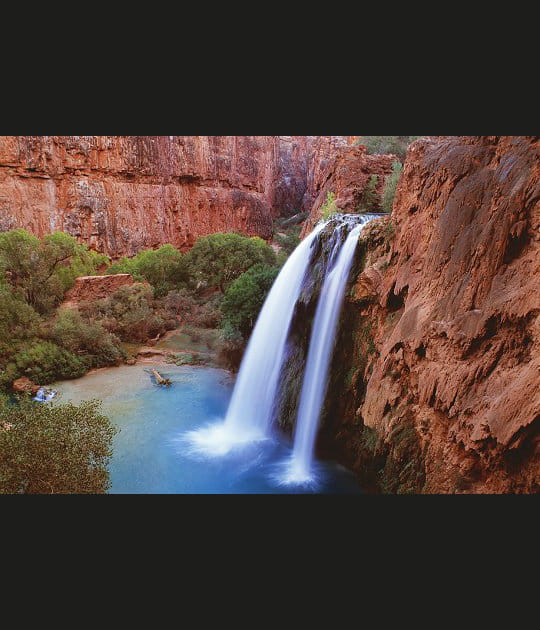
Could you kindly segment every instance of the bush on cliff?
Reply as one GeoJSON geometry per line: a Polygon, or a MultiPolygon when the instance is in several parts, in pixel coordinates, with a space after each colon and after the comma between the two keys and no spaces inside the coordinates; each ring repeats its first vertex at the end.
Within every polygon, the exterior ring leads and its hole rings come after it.
{"type": "Polygon", "coordinates": [[[334,192],[328,192],[326,200],[323,204],[320,209],[320,213],[323,220],[326,221],[334,215],[340,211],[336,204],[336,197],[334,192]]]}
{"type": "Polygon", "coordinates": [[[197,289],[219,289],[223,295],[233,281],[253,266],[259,263],[270,265],[276,265],[276,255],[272,248],[262,239],[258,237],[248,237],[232,233],[217,233],[199,238],[186,256],[192,281],[197,289]]]}
{"type": "Polygon", "coordinates": [[[131,258],[125,257],[110,266],[105,273],[109,274],[128,273],[137,281],[146,281],[152,285],[155,297],[160,297],[165,295],[170,291],[186,285],[189,279],[189,274],[185,255],[173,246],[169,244],[163,246],[156,250],[149,250],[143,251],[131,258]]]}
{"type": "Polygon", "coordinates": [[[8,405],[4,398],[0,403],[0,494],[33,494],[84,493],[99,494],[104,493],[111,487],[107,468],[112,452],[112,441],[116,430],[102,413],[97,401],[84,402],[77,406],[70,403],[59,405],[39,404],[23,399],[16,405],[8,405]]]}
{"type": "Polygon", "coordinates": [[[392,173],[386,178],[383,194],[382,208],[385,213],[391,213],[392,211],[394,199],[398,182],[401,176],[403,166],[399,161],[395,161],[392,165],[392,173]]]}
{"type": "Polygon", "coordinates": [[[249,338],[263,304],[279,271],[278,268],[263,264],[258,264],[253,267],[236,279],[226,291],[221,308],[223,315],[223,325],[225,330],[229,329],[240,333],[245,341],[249,338]]]}
{"type": "Polygon", "coordinates": [[[80,244],[70,235],[60,232],[47,235],[41,239],[22,229],[16,229],[0,234],[0,277],[9,284],[17,295],[38,312],[44,314],[50,312],[62,299],[66,290],[70,288],[78,275],[94,273],[107,258],[89,250],[86,246],[80,244]]]}

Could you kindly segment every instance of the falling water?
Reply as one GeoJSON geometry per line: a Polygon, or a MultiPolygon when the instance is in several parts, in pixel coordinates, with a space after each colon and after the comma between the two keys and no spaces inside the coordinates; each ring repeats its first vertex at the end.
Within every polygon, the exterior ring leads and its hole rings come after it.
{"type": "Polygon", "coordinates": [[[237,446],[242,446],[269,437],[280,379],[285,356],[286,343],[293,314],[310,261],[312,244],[325,224],[318,225],[315,229],[295,250],[289,258],[277,278],[262,308],[242,361],[231,401],[224,421],[190,432],[187,437],[193,451],[211,455],[224,455],[237,446]]]}
{"type": "Polygon", "coordinates": [[[300,484],[313,482],[312,466],[314,447],[321,410],[327,389],[328,371],[334,345],[337,325],[342,305],[345,290],[359,235],[363,227],[372,217],[368,215],[361,217],[361,223],[352,229],[340,249],[341,238],[335,241],[330,259],[330,270],[325,279],[321,291],[310,341],[306,368],[301,395],[292,456],[287,465],[285,483],[300,484]]]}

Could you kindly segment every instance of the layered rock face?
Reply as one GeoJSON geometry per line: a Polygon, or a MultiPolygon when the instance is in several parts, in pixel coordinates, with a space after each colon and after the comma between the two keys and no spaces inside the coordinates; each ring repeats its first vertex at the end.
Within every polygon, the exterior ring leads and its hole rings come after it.
{"type": "Polygon", "coordinates": [[[64,301],[61,306],[64,308],[77,308],[80,302],[85,301],[96,301],[110,296],[124,286],[130,286],[135,284],[131,274],[112,274],[101,276],[85,276],[76,278],[74,286],[65,294],[64,301]]]}
{"type": "Polygon", "coordinates": [[[375,193],[377,204],[372,210],[379,210],[386,178],[392,171],[392,165],[398,158],[392,155],[368,155],[364,146],[347,145],[336,150],[332,158],[319,165],[314,171],[310,184],[313,195],[311,202],[310,213],[303,227],[303,236],[309,233],[321,218],[321,209],[327,198],[328,193],[334,193],[336,197],[336,206],[345,213],[355,213],[363,201],[367,187],[373,175],[377,177],[375,193]]]}
{"type": "Polygon", "coordinates": [[[272,218],[310,207],[319,173],[339,147],[347,146],[352,137],[335,136],[1,136],[0,141],[0,230],[23,227],[40,236],[58,229],[70,233],[97,250],[115,257],[170,243],[181,248],[189,248],[199,236],[221,231],[235,231],[267,238],[272,234],[272,218]]]}
{"type": "Polygon", "coordinates": [[[433,137],[419,140],[410,147],[391,217],[374,221],[362,233],[355,276],[344,312],[331,378],[329,398],[321,442],[339,441],[347,462],[356,469],[365,484],[387,492],[481,493],[539,492],[540,486],[540,147],[539,137],[433,137]]]}

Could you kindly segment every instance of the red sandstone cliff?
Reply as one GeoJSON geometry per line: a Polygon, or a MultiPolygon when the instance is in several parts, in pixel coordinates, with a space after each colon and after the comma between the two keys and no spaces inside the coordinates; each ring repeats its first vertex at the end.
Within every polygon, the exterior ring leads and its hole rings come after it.
{"type": "Polygon", "coordinates": [[[321,217],[321,207],[327,199],[327,195],[330,191],[335,194],[337,207],[344,212],[356,212],[359,205],[362,201],[367,186],[373,175],[377,176],[376,195],[381,199],[386,177],[392,172],[392,163],[399,158],[392,155],[371,155],[367,154],[365,147],[351,145],[338,148],[335,152],[328,151],[324,153],[325,157],[314,170],[310,182],[310,188],[312,196],[310,200],[310,213],[302,231],[303,237],[310,232],[321,217]]]}
{"type": "Polygon", "coordinates": [[[539,137],[432,137],[417,141],[410,147],[391,216],[368,225],[362,236],[367,263],[346,306],[358,326],[350,347],[343,350],[355,369],[350,394],[356,402],[337,431],[344,442],[349,461],[359,472],[371,462],[397,480],[392,491],[443,492],[538,492],[540,488],[540,145],[539,137]]]}
{"type": "Polygon", "coordinates": [[[0,230],[23,227],[39,235],[58,230],[66,231],[97,249],[115,257],[168,243],[181,247],[190,247],[198,236],[220,231],[238,231],[267,238],[271,235],[273,217],[308,208],[314,196],[313,187],[320,171],[337,148],[347,144],[351,138],[342,136],[0,136],[0,230]]]}

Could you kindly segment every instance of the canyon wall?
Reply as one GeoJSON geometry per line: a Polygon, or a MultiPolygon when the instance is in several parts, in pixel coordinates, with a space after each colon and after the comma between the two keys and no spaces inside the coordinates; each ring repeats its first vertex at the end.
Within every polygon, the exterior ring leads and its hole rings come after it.
{"type": "Polygon", "coordinates": [[[362,233],[334,357],[319,449],[338,448],[341,458],[357,471],[364,486],[380,491],[404,493],[531,493],[540,491],[540,142],[538,137],[428,137],[411,144],[398,188],[392,216],[373,221],[362,233]]]}
{"type": "Polygon", "coordinates": [[[364,200],[365,193],[372,176],[377,176],[377,182],[375,192],[376,204],[368,209],[379,212],[386,177],[392,172],[392,163],[399,159],[393,155],[369,155],[363,145],[349,145],[340,147],[332,154],[328,152],[332,157],[327,159],[314,170],[310,184],[310,189],[313,195],[310,201],[310,213],[303,227],[302,236],[307,235],[321,218],[321,209],[327,198],[328,193],[334,193],[336,197],[335,202],[337,207],[345,213],[355,213],[364,200]]]}
{"type": "Polygon", "coordinates": [[[221,231],[236,231],[269,239],[272,233],[272,218],[308,209],[316,195],[316,185],[336,150],[352,141],[353,137],[341,136],[0,136],[0,230],[22,227],[38,235],[60,230],[73,235],[97,250],[116,257],[169,243],[181,248],[189,248],[199,236],[221,231]]]}

